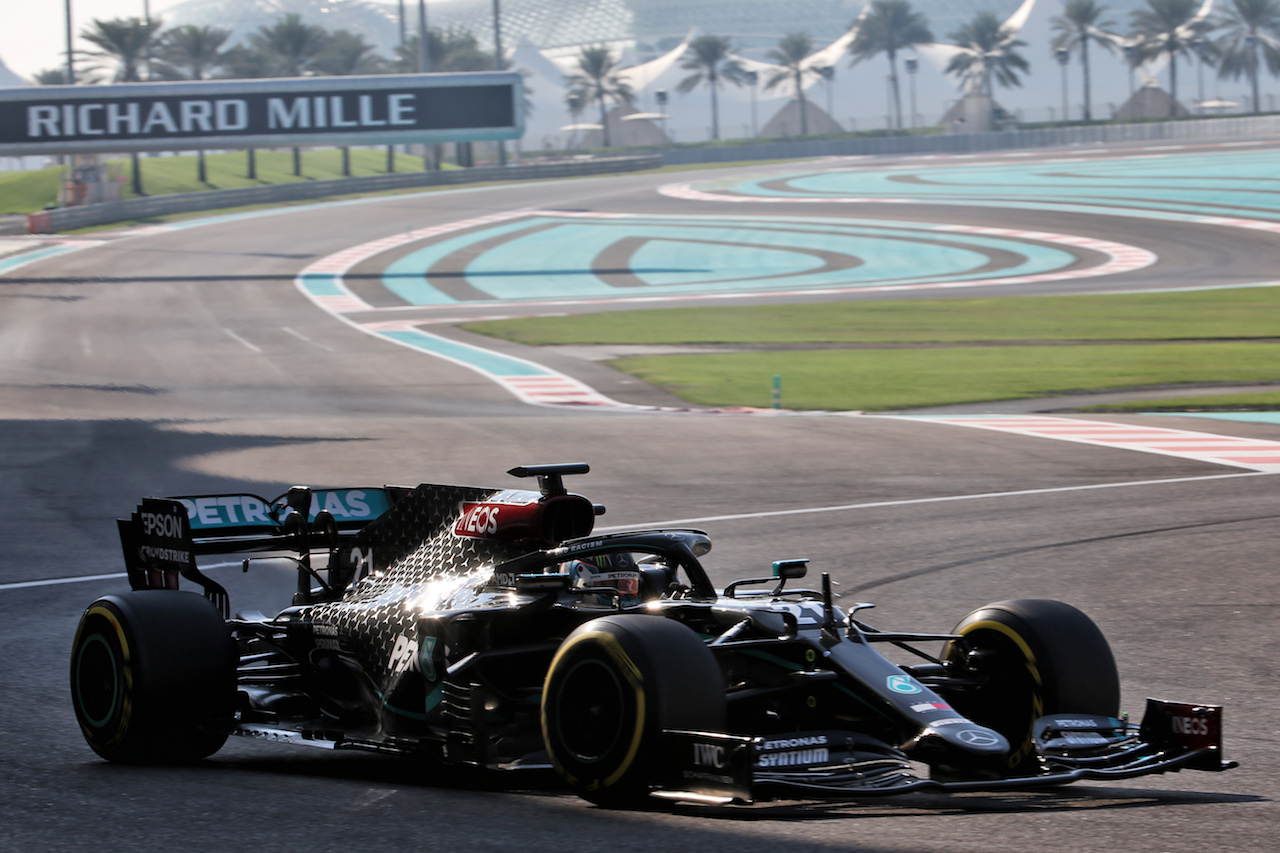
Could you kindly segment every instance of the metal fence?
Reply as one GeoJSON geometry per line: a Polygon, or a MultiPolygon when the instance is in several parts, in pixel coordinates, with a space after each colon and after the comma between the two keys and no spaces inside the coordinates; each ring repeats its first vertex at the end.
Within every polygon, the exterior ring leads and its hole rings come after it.
{"type": "Polygon", "coordinates": [[[28,233],[51,233],[116,222],[174,214],[353,194],[374,193],[390,190],[494,181],[534,180],[636,171],[656,168],[662,165],[659,154],[563,161],[513,166],[489,166],[463,169],[396,173],[328,180],[304,181],[244,188],[166,195],[43,211],[27,216],[28,233]]]}
{"type": "Polygon", "coordinates": [[[837,156],[901,154],[961,154],[1001,150],[1103,145],[1150,142],[1200,140],[1259,140],[1280,138],[1280,116],[1249,116],[1210,119],[1124,124],[1108,124],[1027,130],[1011,130],[986,133],[960,133],[923,136],[895,136],[761,142],[743,145],[672,149],[661,152],[664,165],[680,165],[704,163],[837,156]]]}
{"type": "Polygon", "coordinates": [[[27,229],[30,233],[49,233],[121,221],[179,213],[410,188],[493,181],[530,180],[636,171],[667,165],[862,155],[959,154],[1005,150],[1166,142],[1280,139],[1280,116],[1268,115],[1160,122],[1098,125],[975,133],[771,141],[739,145],[675,148],[644,155],[574,160],[513,166],[494,166],[442,171],[411,172],[170,195],[43,211],[28,216],[27,229]]]}

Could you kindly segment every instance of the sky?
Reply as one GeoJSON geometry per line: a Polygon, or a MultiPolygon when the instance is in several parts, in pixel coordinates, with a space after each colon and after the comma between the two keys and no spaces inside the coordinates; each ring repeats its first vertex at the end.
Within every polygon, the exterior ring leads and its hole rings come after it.
{"type": "MultiPolygon", "coordinates": [[[[27,79],[38,71],[65,66],[66,0],[0,0],[0,58],[10,70],[27,79]]],[[[143,16],[144,0],[71,0],[74,31],[78,34],[91,20],[143,16]]],[[[177,5],[182,0],[149,0],[151,15],[162,16],[167,8],[177,5]]],[[[78,43],[77,50],[89,46],[78,43]]]]}

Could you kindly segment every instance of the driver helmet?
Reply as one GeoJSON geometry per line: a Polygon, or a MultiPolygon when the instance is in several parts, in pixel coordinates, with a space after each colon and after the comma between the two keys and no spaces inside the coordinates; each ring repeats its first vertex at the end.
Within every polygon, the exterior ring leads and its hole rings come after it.
{"type": "Polygon", "coordinates": [[[572,561],[567,566],[575,589],[605,588],[611,592],[596,596],[598,604],[607,604],[612,597],[611,590],[617,590],[620,595],[620,604],[624,607],[637,606],[640,602],[639,592],[640,582],[639,568],[633,556],[626,552],[615,552],[572,561]]]}

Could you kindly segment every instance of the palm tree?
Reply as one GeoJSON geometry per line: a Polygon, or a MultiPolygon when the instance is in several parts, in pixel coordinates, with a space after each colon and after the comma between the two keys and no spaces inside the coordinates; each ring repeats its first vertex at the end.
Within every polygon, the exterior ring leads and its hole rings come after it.
{"type": "Polygon", "coordinates": [[[227,79],[243,79],[262,78],[274,76],[274,63],[271,57],[257,50],[244,45],[236,45],[221,55],[217,77],[227,79]]]}
{"type": "Polygon", "coordinates": [[[363,36],[344,29],[331,32],[325,47],[312,61],[312,68],[320,74],[340,76],[377,73],[385,67],[385,60],[375,53],[375,46],[366,42],[363,36]]]}
{"type": "Polygon", "coordinates": [[[1242,74],[1248,76],[1251,85],[1252,113],[1260,112],[1258,79],[1260,65],[1264,62],[1272,76],[1280,74],[1280,0],[1234,0],[1217,22],[1217,28],[1227,31],[1216,40],[1215,46],[1221,55],[1220,77],[1238,79],[1242,74]]]}
{"type": "Polygon", "coordinates": [[[146,21],[136,18],[118,18],[107,21],[95,19],[90,26],[81,32],[81,37],[95,45],[99,50],[88,52],[88,56],[112,61],[115,66],[113,78],[117,82],[138,82],[142,80],[142,68],[150,57],[157,42],[157,35],[163,23],[157,17],[146,21]]]}
{"type": "Polygon", "coordinates": [[[764,88],[768,90],[786,82],[793,83],[800,110],[800,135],[808,135],[807,112],[807,103],[804,91],[804,79],[806,75],[821,76],[821,72],[815,68],[804,64],[805,59],[813,53],[813,41],[807,34],[800,32],[787,33],[778,43],[778,46],[767,54],[768,60],[778,66],[767,81],[764,88]]]}
{"type": "Polygon", "coordinates": [[[63,85],[67,84],[67,72],[65,68],[54,68],[43,70],[35,73],[32,79],[33,83],[40,86],[53,85],[63,85]]]}
{"type": "MultiPolygon", "coordinates": [[[[109,21],[93,20],[91,26],[82,31],[81,37],[100,48],[87,55],[95,58],[112,60],[115,65],[114,80],[118,82],[138,82],[142,79],[140,70],[148,61],[155,46],[157,34],[162,26],[162,21],[158,18],[144,20],[137,18],[117,18],[109,21]]],[[[131,188],[134,194],[141,196],[143,192],[140,162],[136,151],[130,154],[132,170],[131,188]]]]}
{"type": "Polygon", "coordinates": [[[953,56],[944,70],[948,74],[955,74],[967,90],[992,97],[992,78],[1006,87],[1021,86],[1018,72],[1027,73],[1030,65],[1017,49],[1027,44],[1016,37],[1016,33],[1003,25],[993,12],[983,11],[948,37],[961,50],[953,56]]]}
{"type": "Polygon", "coordinates": [[[284,77],[297,77],[312,69],[317,56],[328,46],[330,35],[323,27],[305,24],[298,13],[288,13],[269,26],[263,26],[249,36],[250,49],[265,59],[272,75],[284,77]]]}
{"type": "MultiPolygon", "coordinates": [[[[494,66],[493,56],[480,48],[477,38],[468,30],[456,27],[445,29],[429,29],[427,37],[428,54],[431,62],[431,71],[452,72],[491,70],[494,66]]],[[[418,37],[414,35],[395,49],[396,56],[387,69],[395,73],[412,73],[417,71],[418,53],[418,37]]]]}
{"type": "Polygon", "coordinates": [[[676,88],[683,94],[688,93],[705,81],[711,93],[712,138],[719,140],[718,103],[717,92],[720,80],[723,79],[740,86],[745,82],[745,70],[739,61],[732,56],[730,41],[726,36],[702,35],[689,42],[685,60],[681,64],[681,68],[695,72],[682,80],[676,88]]]}
{"type": "Polygon", "coordinates": [[[1135,40],[1134,65],[1168,54],[1170,77],[1170,115],[1177,101],[1177,56],[1192,57],[1192,41],[1212,28],[1199,14],[1200,0],[1147,0],[1148,8],[1135,10],[1131,14],[1135,40]]]}
{"type": "Polygon", "coordinates": [[[869,12],[858,25],[858,30],[849,48],[854,57],[854,63],[872,58],[881,53],[886,53],[890,66],[890,78],[894,103],[896,128],[902,128],[900,91],[896,65],[896,54],[901,50],[933,42],[933,36],[923,15],[912,10],[908,0],[873,0],[869,12]]]}
{"type": "Polygon", "coordinates": [[[1083,77],[1083,121],[1091,121],[1091,97],[1090,70],[1088,50],[1091,42],[1110,52],[1114,50],[1115,42],[1103,29],[1114,27],[1115,23],[1110,20],[1101,20],[1108,10],[1107,6],[1098,4],[1093,0],[1067,0],[1063,15],[1052,18],[1050,23],[1055,34],[1051,46],[1056,50],[1063,50],[1068,54],[1079,51],[1083,77]]]}
{"type": "Polygon", "coordinates": [[[577,60],[578,70],[565,78],[571,95],[578,94],[584,104],[597,101],[599,105],[604,147],[609,148],[611,144],[607,120],[607,101],[631,103],[634,97],[630,86],[618,76],[619,60],[615,59],[607,46],[588,46],[582,48],[577,60]]]}
{"type": "Polygon", "coordinates": [[[206,79],[214,68],[220,65],[223,58],[222,46],[230,36],[230,30],[207,26],[184,25],[167,31],[161,36],[158,52],[163,61],[183,75],[186,79],[199,80],[206,79]]]}

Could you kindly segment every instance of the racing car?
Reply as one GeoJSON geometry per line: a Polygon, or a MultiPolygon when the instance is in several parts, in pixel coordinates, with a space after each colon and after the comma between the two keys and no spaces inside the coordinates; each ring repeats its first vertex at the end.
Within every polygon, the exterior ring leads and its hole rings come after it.
{"type": "Polygon", "coordinates": [[[1024,599],[996,602],[964,616],[952,633],[907,633],[875,629],[863,619],[869,603],[838,607],[829,573],[806,589],[807,559],[778,559],[767,576],[745,577],[717,590],[701,562],[713,543],[702,530],[678,528],[592,534],[603,507],[565,489],[564,477],[589,473],[586,463],[522,466],[507,472],[538,488],[488,488],[427,484],[411,487],[316,489],[297,486],[275,500],[242,494],[147,498],[118,526],[132,592],[101,597],[85,610],[75,636],[69,669],[74,710],[87,744],[104,760],[126,763],[194,762],[214,754],[232,736],[324,748],[419,756],[457,765],[513,772],[552,768],[570,789],[598,806],[634,808],[658,799],[725,804],[784,798],[851,798],[917,792],[1021,789],[1190,769],[1220,772],[1236,765],[1221,758],[1221,706],[1149,699],[1140,724],[1120,713],[1119,677],[1107,640],[1086,614],[1058,600],[1024,599]],[[291,605],[273,616],[231,609],[227,591],[199,569],[197,556],[242,554],[244,571],[267,554],[294,561],[299,581],[291,605]],[[180,577],[202,592],[179,590],[180,577]]]}

